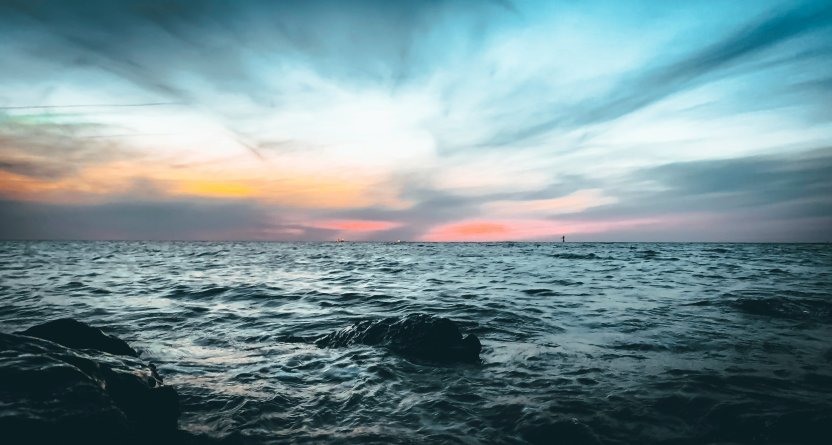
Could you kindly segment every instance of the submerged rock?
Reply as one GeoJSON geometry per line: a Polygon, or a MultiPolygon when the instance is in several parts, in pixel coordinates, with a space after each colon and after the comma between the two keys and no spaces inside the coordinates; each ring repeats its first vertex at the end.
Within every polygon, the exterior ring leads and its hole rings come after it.
{"type": "Polygon", "coordinates": [[[91,349],[116,355],[122,355],[138,357],[138,353],[122,340],[105,334],[100,330],[73,319],[67,318],[52,321],[32,327],[19,333],[20,334],[52,341],[69,348],[80,349],[91,349]]]}
{"type": "MultiPolygon", "coordinates": [[[[154,366],[133,357],[94,351],[87,343],[84,350],[71,349],[51,341],[24,335],[0,334],[0,428],[3,438],[11,443],[86,443],[90,444],[156,442],[169,444],[177,435],[177,424],[179,409],[177,393],[173,388],[164,385],[154,366]]],[[[77,324],[100,333],[97,329],[72,321],[77,324]]],[[[25,332],[40,330],[33,328],[25,332]]]]}
{"type": "Polygon", "coordinates": [[[385,347],[393,352],[410,358],[438,362],[478,362],[482,347],[478,338],[472,334],[463,337],[455,322],[445,318],[422,314],[413,314],[403,317],[394,317],[375,320],[365,320],[330,334],[313,339],[314,343],[320,347],[341,347],[357,344],[385,347]]]}

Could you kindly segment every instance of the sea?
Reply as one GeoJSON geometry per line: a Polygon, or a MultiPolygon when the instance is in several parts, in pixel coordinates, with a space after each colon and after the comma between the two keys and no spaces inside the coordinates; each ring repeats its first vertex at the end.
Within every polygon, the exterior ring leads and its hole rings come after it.
{"type": "Polygon", "coordinates": [[[178,391],[182,410],[179,427],[189,435],[254,444],[567,444],[832,443],[832,244],[579,243],[411,243],[147,242],[0,242],[0,332],[12,332],[55,318],[72,317],[126,340],[178,391]],[[416,362],[379,347],[320,348],[312,344],[282,341],[287,337],[324,335],[359,321],[418,313],[446,317],[456,322],[464,334],[474,333],[483,344],[480,363],[457,364],[416,362]]]}

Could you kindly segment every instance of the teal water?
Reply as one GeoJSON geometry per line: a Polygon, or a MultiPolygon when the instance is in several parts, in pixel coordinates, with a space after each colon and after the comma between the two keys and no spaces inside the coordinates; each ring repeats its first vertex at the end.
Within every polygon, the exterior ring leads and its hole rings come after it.
{"type": "Polygon", "coordinates": [[[0,331],[11,332],[57,317],[73,317],[116,334],[138,349],[180,393],[183,411],[179,427],[197,436],[237,438],[249,443],[607,443],[827,443],[832,427],[832,246],[823,244],[469,243],[456,244],[127,242],[0,242],[0,331]],[[450,318],[483,341],[482,363],[448,366],[413,362],[378,348],[363,346],[333,349],[280,341],[283,337],[322,335],[359,320],[425,312],[450,318]]]}

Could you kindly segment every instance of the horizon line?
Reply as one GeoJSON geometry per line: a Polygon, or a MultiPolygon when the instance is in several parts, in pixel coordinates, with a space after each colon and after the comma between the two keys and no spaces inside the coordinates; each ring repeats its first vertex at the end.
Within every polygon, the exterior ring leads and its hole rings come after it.
{"type": "Polygon", "coordinates": [[[0,242],[157,242],[162,243],[167,242],[190,243],[279,243],[354,244],[360,243],[365,244],[506,244],[510,243],[537,244],[612,244],[616,243],[623,244],[712,244],[832,244],[832,240],[820,241],[671,241],[627,241],[623,240],[619,241],[550,241],[518,240],[482,241],[467,241],[463,240],[451,241],[407,240],[347,240],[343,241],[331,240],[273,240],[239,239],[212,240],[206,239],[76,239],[8,239],[0,238],[0,242]]]}

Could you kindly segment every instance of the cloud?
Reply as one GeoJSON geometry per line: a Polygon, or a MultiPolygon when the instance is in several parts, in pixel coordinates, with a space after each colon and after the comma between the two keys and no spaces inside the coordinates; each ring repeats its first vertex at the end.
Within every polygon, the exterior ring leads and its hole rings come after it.
{"type": "Polygon", "coordinates": [[[605,196],[602,189],[583,189],[562,197],[545,199],[525,200],[511,200],[490,202],[484,205],[484,213],[491,215],[540,215],[538,216],[574,213],[579,213],[591,208],[618,202],[617,198],[605,196]]]}
{"type": "Polygon", "coordinates": [[[420,238],[421,240],[445,242],[454,241],[547,241],[560,240],[562,236],[570,237],[574,234],[581,236],[597,233],[611,233],[636,227],[662,225],[668,222],[658,218],[641,218],[639,219],[625,219],[594,221],[564,221],[540,219],[500,219],[492,220],[484,219],[463,221],[440,225],[432,228],[420,238]]]}
{"type": "Polygon", "coordinates": [[[832,5],[821,3],[809,4],[802,4],[785,11],[772,11],[766,16],[682,59],[668,65],[655,67],[630,79],[626,79],[613,90],[613,94],[602,99],[599,104],[589,108],[575,119],[574,123],[580,125],[607,121],[635,111],[675,93],[712,79],[712,75],[719,71],[745,61],[750,57],[789,39],[832,25],[832,5]]]}
{"type": "MultiPolygon", "coordinates": [[[[463,196],[412,185],[408,192],[415,205],[405,209],[365,208],[328,211],[288,209],[242,200],[170,197],[163,201],[140,185],[110,202],[91,205],[69,205],[3,201],[0,205],[0,232],[5,238],[26,239],[46,238],[69,239],[241,239],[330,240],[349,232],[348,239],[461,241],[552,240],[566,234],[570,240],[684,240],[803,241],[832,240],[832,149],[824,148],[793,156],[754,156],[730,159],[671,163],[639,170],[604,186],[616,190],[617,202],[592,188],[542,200],[528,198],[538,194],[463,196]],[[507,203],[529,204],[534,212],[517,216],[489,216],[487,210],[495,203],[502,207],[507,203]],[[532,216],[551,209],[552,202],[556,211],[548,218],[532,216]],[[584,209],[586,198],[601,199],[584,209]]],[[[555,190],[541,191],[551,197],[555,190]]]]}
{"type": "Polygon", "coordinates": [[[5,171],[15,175],[46,179],[51,178],[59,178],[68,174],[67,166],[60,163],[50,161],[48,162],[27,160],[25,159],[0,159],[0,171],[5,171]]]}
{"type": "Polygon", "coordinates": [[[620,202],[588,209],[578,214],[552,217],[558,221],[606,221],[635,218],[658,218],[668,220],[668,225],[654,227],[652,231],[614,231],[592,239],[614,240],[617,234],[628,239],[688,240],[797,241],[832,240],[832,158],[832,148],[822,148],[797,154],[761,155],[727,159],[671,163],[637,170],[607,185],[616,189],[620,202]]]}
{"type": "MultiPolygon", "coordinates": [[[[511,229],[502,235],[512,239],[524,239],[532,237],[522,232],[512,220],[539,218],[538,226],[550,226],[550,221],[540,220],[543,216],[574,212],[612,202],[613,198],[606,196],[600,190],[583,187],[591,183],[587,179],[573,175],[567,176],[565,182],[549,184],[538,188],[518,191],[487,191],[476,194],[448,190],[422,175],[398,177],[394,187],[400,190],[402,198],[413,204],[400,209],[373,207],[354,208],[324,213],[327,217],[337,219],[352,219],[376,221],[394,221],[399,224],[382,232],[373,233],[373,239],[387,240],[446,239],[453,233],[457,233],[460,239],[471,239],[477,230],[489,231],[499,238],[499,229],[504,226],[503,220],[510,221],[505,227],[511,229]],[[438,230],[442,231],[442,236],[435,236],[438,230]]],[[[550,228],[546,234],[561,233],[562,228],[550,228]]],[[[540,227],[533,229],[540,238],[540,227]]]]}
{"type": "Polygon", "coordinates": [[[779,156],[775,155],[666,164],[642,170],[635,174],[643,178],[649,178],[667,189],[665,193],[675,198],[692,197],[710,197],[729,196],[736,200],[736,206],[755,206],[775,204],[795,200],[832,199],[832,148],[824,148],[801,155],[779,156]]]}
{"type": "Polygon", "coordinates": [[[315,221],[306,224],[307,226],[345,232],[375,232],[388,230],[402,225],[401,223],[390,221],[358,220],[325,220],[323,221],[315,221]]]}
{"type": "Polygon", "coordinates": [[[508,2],[444,1],[397,1],[365,0],[346,3],[332,0],[312,1],[257,1],[243,2],[182,0],[177,2],[134,0],[114,2],[104,0],[69,3],[60,1],[24,2],[6,0],[0,3],[0,11],[5,19],[0,21],[11,33],[21,28],[31,43],[29,50],[41,57],[69,66],[94,66],[119,76],[155,94],[186,103],[200,102],[200,98],[192,85],[204,82],[216,90],[243,95],[266,107],[280,101],[281,88],[269,79],[296,65],[313,66],[314,70],[355,82],[383,82],[392,86],[404,79],[421,75],[441,57],[435,46],[423,47],[422,43],[442,37],[431,35],[433,28],[444,25],[453,13],[453,25],[462,32],[462,22],[471,22],[464,28],[483,28],[486,17],[506,12],[508,2]]]}
{"type": "Polygon", "coordinates": [[[32,2],[0,0],[0,59],[13,61],[0,74],[0,197],[54,203],[38,205],[7,201],[6,211],[30,225],[38,218],[65,218],[79,223],[65,227],[50,223],[30,234],[22,223],[10,229],[19,234],[131,237],[188,237],[331,239],[343,231],[375,239],[421,239],[432,234],[538,239],[569,233],[648,234],[652,224],[679,225],[688,234],[694,223],[713,224],[754,216],[768,237],[781,220],[816,227],[816,220],[829,217],[828,153],[798,154],[801,149],[831,142],[828,103],[832,47],[832,6],[823,1],[788,4],[759,13],[771,3],[736,6],[694,3],[670,7],[651,2],[623,6],[615,2],[564,3],[445,0],[417,1],[144,1],[32,2]],[[126,217],[142,221],[139,209],[170,223],[169,233],[145,221],[131,227],[126,217]],[[138,193],[129,186],[142,179],[154,185],[153,193],[138,193]],[[745,156],[779,149],[782,156],[745,156]],[[143,134],[171,135],[137,140],[128,137],[143,134]],[[85,211],[100,217],[94,221],[78,215],[85,211]]]}
{"type": "MultiPolygon", "coordinates": [[[[661,55],[647,65],[626,75],[611,87],[609,93],[572,103],[543,103],[533,107],[531,113],[525,113],[521,119],[511,119],[509,127],[505,126],[478,144],[485,147],[518,144],[528,139],[538,137],[555,130],[568,130],[608,122],[638,111],[673,95],[702,85],[728,75],[737,75],[761,68],[747,63],[755,56],[797,37],[832,28],[832,6],[826,2],[803,2],[786,9],[776,9],[747,25],[670,63],[661,55]],[[745,72],[736,68],[746,62],[745,72]]],[[[803,54],[811,54],[814,62],[827,56],[830,50],[827,31],[826,43],[811,42],[814,52],[803,49],[803,54]],[[818,52],[817,45],[823,50],[818,52]]],[[[793,65],[797,61],[792,57],[780,57],[776,63],[793,65]]]]}
{"type": "Polygon", "coordinates": [[[163,201],[150,201],[122,196],[119,201],[90,205],[68,205],[0,200],[0,239],[81,239],[104,240],[243,240],[276,239],[291,240],[330,239],[333,232],[284,222],[279,216],[281,209],[265,208],[255,203],[223,200],[194,199],[163,201]]]}
{"type": "Polygon", "coordinates": [[[128,158],[134,158],[138,155],[112,138],[96,138],[105,126],[93,123],[52,117],[48,115],[40,116],[21,116],[5,115],[0,112],[0,170],[37,179],[52,180],[74,175],[87,166],[128,158]]]}
{"type": "Polygon", "coordinates": [[[590,178],[572,177],[569,181],[534,191],[475,195],[458,195],[411,181],[404,189],[414,206],[400,210],[364,208],[351,209],[336,214],[356,218],[372,218],[402,222],[402,226],[381,234],[381,239],[392,240],[398,239],[491,241],[510,240],[554,240],[565,234],[573,240],[625,241],[640,240],[682,240],[805,241],[830,239],[832,223],[832,149],[823,148],[798,154],[760,155],[726,159],[668,163],[629,171],[620,177],[590,178]],[[613,197],[601,190],[614,190],[613,197]]]}
{"type": "MultiPolygon", "coordinates": [[[[320,104],[333,103],[333,89],[395,91],[404,84],[430,77],[436,67],[455,56],[457,47],[472,48],[484,41],[487,28],[514,6],[504,1],[485,2],[462,0],[407,1],[360,0],[347,3],[333,0],[303,1],[252,1],[244,2],[181,0],[173,2],[128,0],[117,2],[97,0],[74,3],[59,1],[25,2],[2,0],[0,4],[0,38],[10,44],[0,50],[0,58],[16,61],[14,69],[0,71],[0,82],[33,90],[49,83],[58,85],[58,93],[42,95],[50,99],[70,87],[78,94],[93,95],[106,91],[144,102],[164,101],[179,104],[183,109],[202,113],[227,130],[228,137],[254,158],[266,162],[270,152],[292,151],[292,146],[271,143],[286,138],[283,133],[310,126],[319,131],[321,118],[288,128],[268,119],[278,114],[284,117],[300,110],[326,111],[320,104]],[[67,73],[56,82],[54,72],[67,73]]],[[[352,115],[342,112],[326,126],[348,119],[352,115]]],[[[323,145],[314,140],[298,142],[300,146],[323,145]]],[[[0,103],[14,99],[12,94],[0,98],[0,103]]]]}

